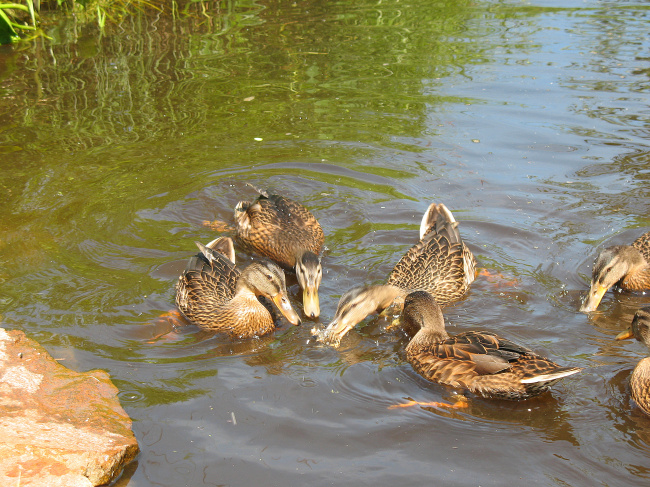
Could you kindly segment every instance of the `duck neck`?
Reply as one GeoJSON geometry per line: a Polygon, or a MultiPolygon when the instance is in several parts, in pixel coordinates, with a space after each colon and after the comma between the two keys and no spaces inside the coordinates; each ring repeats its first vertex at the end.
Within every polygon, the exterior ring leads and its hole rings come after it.
{"type": "Polygon", "coordinates": [[[408,355],[416,354],[423,350],[429,349],[449,338],[449,336],[445,330],[440,330],[429,328],[423,328],[415,334],[408,344],[405,350],[408,355]]]}
{"type": "Polygon", "coordinates": [[[310,250],[302,248],[298,248],[295,253],[295,260],[296,262],[295,267],[297,268],[301,263],[305,264],[309,262],[313,262],[316,266],[319,262],[319,256],[310,250]]]}
{"type": "Polygon", "coordinates": [[[235,295],[238,296],[248,296],[246,297],[256,296],[259,294],[256,290],[256,288],[250,281],[249,276],[251,271],[249,266],[243,270],[238,279],[236,283],[235,290],[235,295]]]}
{"type": "Polygon", "coordinates": [[[382,310],[394,304],[396,304],[401,309],[403,306],[406,293],[403,289],[389,284],[376,286],[375,298],[378,310],[382,310]]]}

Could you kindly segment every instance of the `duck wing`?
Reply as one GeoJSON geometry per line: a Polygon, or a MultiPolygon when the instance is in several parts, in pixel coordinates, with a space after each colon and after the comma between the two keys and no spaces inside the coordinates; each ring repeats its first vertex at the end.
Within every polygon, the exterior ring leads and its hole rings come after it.
{"type": "Polygon", "coordinates": [[[432,204],[424,214],[420,229],[421,239],[400,259],[389,276],[387,283],[408,290],[424,290],[433,295],[439,305],[444,305],[458,300],[464,295],[475,276],[476,260],[463,242],[457,229],[458,225],[450,211],[442,204],[432,204]]]}
{"type": "Polygon", "coordinates": [[[650,232],[646,232],[636,239],[631,245],[641,252],[646,261],[650,262],[650,232]]]}
{"type": "Polygon", "coordinates": [[[189,259],[187,266],[177,281],[176,304],[189,320],[197,322],[197,314],[207,315],[229,302],[235,294],[236,285],[240,275],[233,262],[224,255],[210,247],[214,241],[206,246],[199,245],[201,252],[189,259]]]}
{"type": "Polygon", "coordinates": [[[466,275],[463,247],[462,243],[454,243],[444,234],[429,233],[406,253],[395,266],[388,279],[387,283],[405,290],[424,290],[433,295],[439,305],[444,305],[462,298],[473,278],[469,280],[466,275]]]}
{"type": "Polygon", "coordinates": [[[457,387],[462,387],[486,397],[514,400],[528,399],[543,392],[562,378],[579,372],[581,368],[571,367],[562,367],[524,347],[502,338],[491,332],[467,332],[455,336],[430,346],[420,348],[407,345],[407,358],[417,372],[429,380],[457,387]]]}

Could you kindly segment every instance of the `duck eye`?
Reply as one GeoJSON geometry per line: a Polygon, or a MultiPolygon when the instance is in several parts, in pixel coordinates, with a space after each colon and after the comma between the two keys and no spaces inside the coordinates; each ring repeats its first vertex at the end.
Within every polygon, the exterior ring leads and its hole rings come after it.
{"type": "Polygon", "coordinates": [[[266,274],[266,276],[269,281],[273,281],[273,276],[270,274],[266,274]]]}

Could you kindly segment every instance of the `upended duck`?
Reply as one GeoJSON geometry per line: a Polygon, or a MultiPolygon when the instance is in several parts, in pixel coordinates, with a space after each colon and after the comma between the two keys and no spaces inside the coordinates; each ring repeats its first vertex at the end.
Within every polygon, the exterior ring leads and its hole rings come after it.
{"type": "Polygon", "coordinates": [[[590,289],[580,309],[581,312],[591,312],[596,310],[607,290],[615,285],[625,290],[638,291],[650,289],[650,231],[640,236],[630,245],[619,245],[606,248],[599,253],[593,268],[590,289]]]}
{"type": "Polygon", "coordinates": [[[262,296],[269,299],[286,318],[294,325],[300,324],[300,319],[288,300],[284,272],[275,264],[266,260],[254,261],[240,272],[234,265],[235,256],[233,242],[229,237],[220,237],[205,245],[197,242],[200,252],[190,259],[176,286],[176,303],[179,309],[187,319],[201,328],[229,335],[232,338],[247,338],[264,335],[271,332],[275,329],[274,319],[271,313],[258,298],[262,296]]]}
{"type": "Polygon", "coordinates": [[[315,328],[311,332],[321,341],[337,347],[345,334],[356,325],[372,313],[378,313],[389,307],[394,305],[397,312],[403,303],[404,298],[410,291],[423,290],[431,294],[439,305],[443,306],[462,298],[475,278],[477,264],[473,255],[462,240],[457,228],[458,224],[451,213],[444,204],[434,204],[429,206],[422,219],[420,227],[420,240],[401,258],[392,271],[385,285],[357,287],[350,290],[341,297],[334,320],[323,331],[315,328]]]}
{"type": "Polygon", "coordinates": [[[320,255],[324,242],[324,234],[319,223],[312,213],[299,203],[285,197],[256,190],[261,194],[253,201],[240,201],[235,208],[236,233],[238,241],[246,248],[272,260],[288,270],[294,270],[299,284],[303,292],[303,308],[305,315],[314,318],[318,317],[320,313],[318,290],[322,277],[322,269],[320,255]]]}
{"type": "Polygon", "coordinates": [[[562,367],[524,347],[486,331],[472,331],[450,336],[446,331],[441,309],[429,292],[417,291],[406,295],[403,312],[404,326],[412,331],[417,331],[405,349],[407,360],[419,374],[430,381],[468,390],[473,393],[489,398],[516,400],[524,400],[541,394],[562,378],[578,373],[582,369],[575,367],[562,367]]]}
{"type": "MultiPolygon", "coordinates": [[[[630,381],[631,396],[636,403],[643,412],[650,415],[650,357],[645,357],[636,366],[631,374],[630,381]]],[[[637,311],[629,328],[616,337],[620,340],[634,337],[650,349],[650,307],[646,307],[637,311]]]]}

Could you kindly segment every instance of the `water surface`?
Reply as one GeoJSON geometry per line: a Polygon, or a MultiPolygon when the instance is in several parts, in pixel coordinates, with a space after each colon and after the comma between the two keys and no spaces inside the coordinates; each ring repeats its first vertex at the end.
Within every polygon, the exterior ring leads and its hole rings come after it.
{"type": "MultiPolygon", "coordinates": [[[[75,370],[106,369],[114,379],[143,452],[118,483],[122,486],[383,485],[646,485],[649,477],[650,421],[630,402],[627,381],[634,364],[648,353],[640,343],[612,340],[650,297],[609,292],[595,315],[577,313],[597,247],[630,242],[648,228],[649,128],[648,7],[642,2],[581,2],[574,7],[552,2],[258,1],[192,3],[172,14],[140,12],[102,34],[52,18],[46,30],[51,39],[0,50],[0,311],[3,327],[21,329],[42,343],[54,357],[75,370]],[[444,202],[459,219],[461,234],[489,275],[478,277],[466,299],[444,310],[450,333],[485,328],[522,343],[564,365],[585,367],[585,371],[558,384],[551,393],[519,404],[471,397],[463,411],[429,407],[388,408],[411,400],[452,402],[456,391],[424,381],[403,359],[404,338],[383,320],[369,320],[346,337],[338,351],[313,342],[307,319],[302,327],[281,326],[273,336],[229,343],[190,326],[174,326],[159,316],[173,308],[174,284],[198,241],[207,242],[217,234],[204,221],[231,221],[235,203],[254,196],[247,182],[302,201],[318,217],[326,233],[325,272],[321,289],[322,323],[332,319],[339,296],[353,285],[382,282],[403,253],[416,241],[420,217],[431,202],[444,202]]],[[[300,292],[293,275],[287,278],[297,307],[300,292]]],[[[241,263],[253,256],[239,252],[241,263]]]]}

